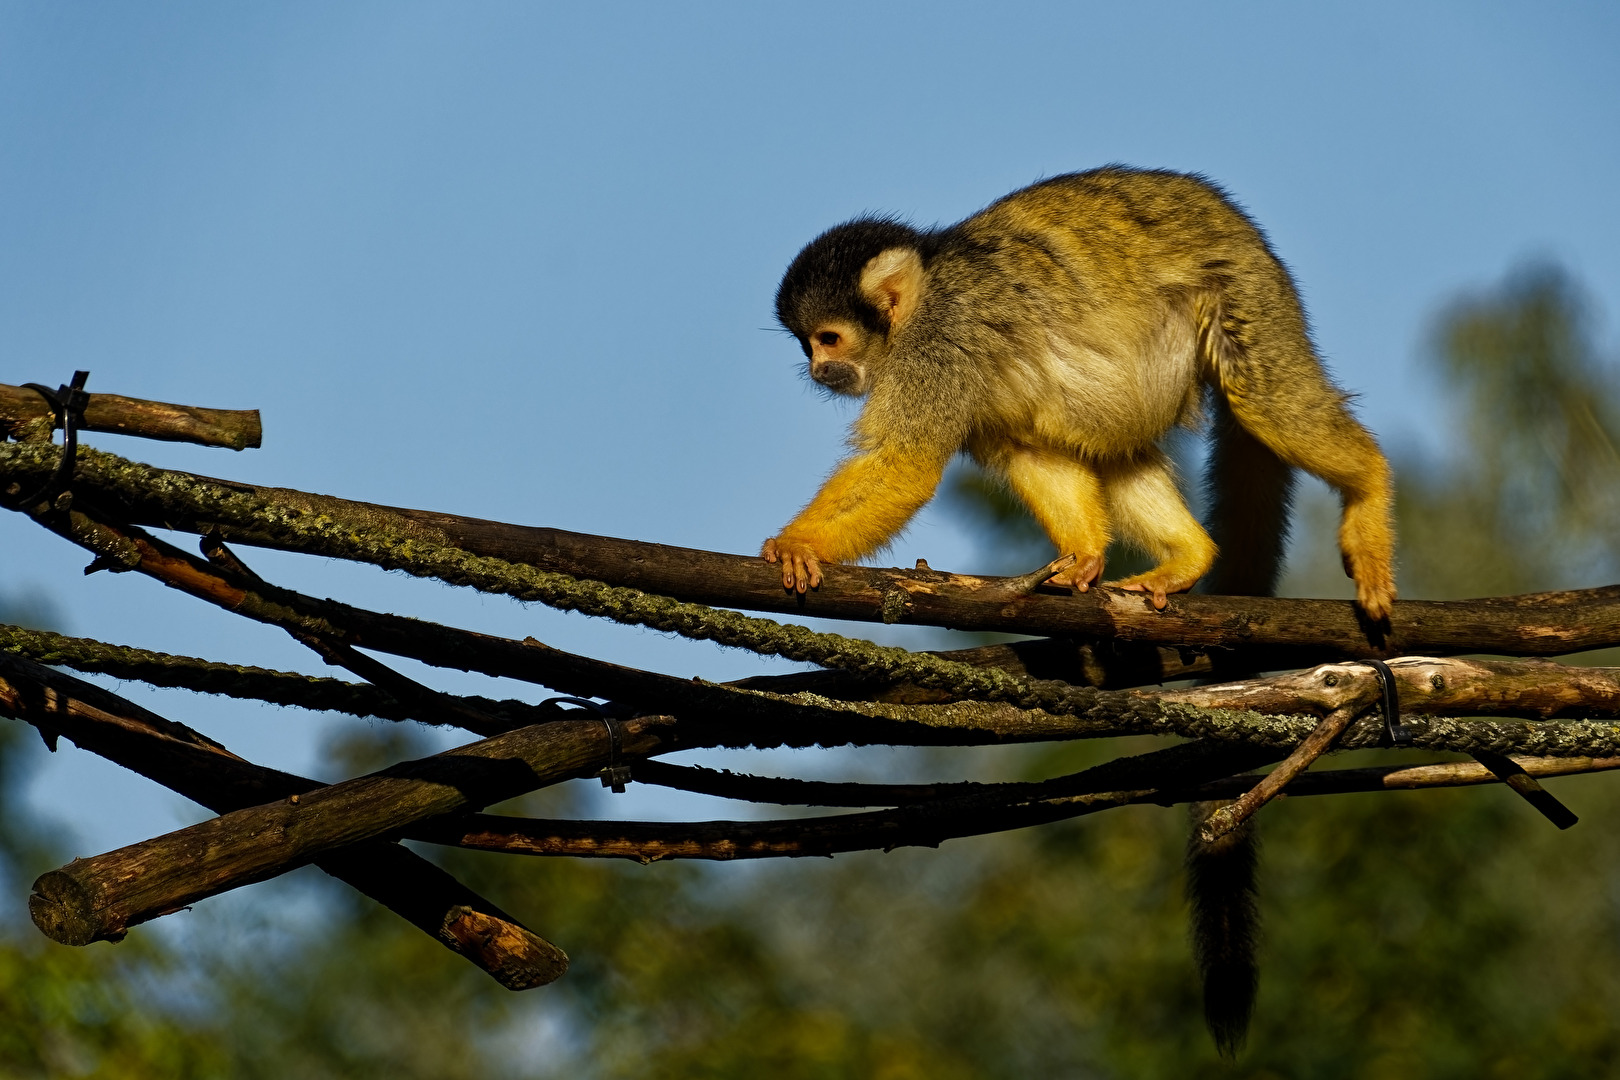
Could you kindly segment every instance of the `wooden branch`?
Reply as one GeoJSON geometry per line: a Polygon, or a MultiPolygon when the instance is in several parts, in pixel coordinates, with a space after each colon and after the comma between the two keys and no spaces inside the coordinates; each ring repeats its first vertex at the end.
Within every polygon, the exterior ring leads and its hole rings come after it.
{"type": "Polygon", "coordinates": [[[1275,761],[1279,752],[1263,747],[1195,741],[1108,762],[1072,775],[1026,785],[1004,786],[871,813],[748,823],[728,822],[685,823],[671,827],[638,823],[540,821],[476,814],[435,819],[409,831],[412,838],[464,847],[524,854],[569,854],[632,858],[645,862],[670,857],[730,859],[834,854],[845,851],[906,846],[936,846],[945,839],[1009,830],[1079,816],[1146,799],[1159,786],[1189,786],[1275,761]]]}
{"type": "MultiPolygon", "coordinates": [[[[1392,659],[1388,664],[1400,687],[1400,706],[1402,714],[1460,716],[1509,716],[1545,720],[1569,718],[1620,719],[1620,668],[1570,666],[1544,661],[1504,661],[1409,656],[1392,659]]],[[[1298,713],[1303,701],[1324,705],[1355,688],[1372,695],[1378,687],[1371,667],[1353,662],[1320,665],[1312,670],[1157,693],[1158,700],[1207,708],[1243,709],[1263,713],[1298,713]]]]}
{"type": "MultiPolygon", "coordinates": [[[[239,450],[261,446],[262,431],[259,410],[222,410],[170,404],[103,393],[90,393],[84,413],[83,430],[130,435],[154,440],[186,442],[239,450]]],[[[46,438],[57,424],[54,410],[39,393],[25,387],[0,384],[0,433],[15,438],[46,438]]]]}
{"type": "MultiPolygon", "coordinates": [[[[96,554],[96,565],[143,572],[169,586],[242,615],[318,639],[398,652],[434,664],[533,679],[572,693],[609,697],[652,711],[711,714],[698,730],[708,745],[798,745],[879,742],[957,744],[1177,731],[1177,727],[1125,722],[1126,715],[1141,710],[1143,699],[1119,692],[1086,702],[1086,717],[982,703],[933,707],[859,706],[775,698],[712,684],[699,684],[573,656],[528,640],[518,643],[304,597],[207,563],[132,527],[119,527],[97,520],[78,508],[90,502],[81,498],[70,513],[35,511],[35,520],[96,554]]],[[[1048,683],[1059,696],[1072,694],[1074,688],[1048,683]]]]}
{"type": "Polygon", "coordinates": [[[1319,759],[1348,726],[1359,710],[1359,706],[1347,706],[1336,710],[1323,719],[1311,733],[1286,759],[1233,802],[1216,807],[1206,818],[1198,830],[1203,843],[1211,844],[1240,827],[1265,805],[1283,792],[1287,785],[1319,759]]]}
{"type": "MultiPolygon", "coordinates": [[[[744,620],[819,649],[825,643],[831,655],[864,654],[892,670],[936,670],[990,693],[999,702],[1019,705],[1004,737],[995,729],[1009,720],[993,706],[890,706],[775,699],[719,686],[689,687],[677,680],[619,669],[632,683],[655,683],[674,701],[709,708],[730,724],[795,717],[815,724],[813,741],[827,741],[829,731],[841,742],[917,742],[916,738],[872,732],[867,720],[888,721],[902,730],[906,723],[922,719],[931,726],[931,741],[963,743],[1003,737],[1030,739],[1157,733],[1245,740],[1274,744],[1304,737],[1287,734],[1290,720],[1252,713],[1221,716],[1202,708],[1195,714],[1185,708],[1200,702],[1195,698],[1100,691],[1057,683],[984,678],[976,668],[940,661],[918,665],[921,656],[846,639],[822,638],[801,628],[785,628],[765,620],[744,620]],[[1075,718],[1051,725],[1054,713],[1075,718]]],[[[233,576],[131,528],[117,529],[76,509],[64,514],[35,509],[35,519],[97,553],[99,564],[140,570],[234,611],[320,637],[366,645],[347,637],[342,628],[263,595],[264,583],[233,576]]],[[[1418,746],[1499,753],[1518,750],[1547,755],[1606,752],[1616,733],[1609,727],[1566,725],[1563,730],[1528,732],[1501,725],[1462,724],[1431,724],[1418,735],[1418,746]]],[[[1302,683],[1288,690],[1295,709],[1315,692],[1302,683]]],[[[1328,711],[1343,703],[1330,693],[1316,698],[1328,711]]],[[[435,651],[422,657],[434,663],[458,663],[435,651]]],[[[1352,735],[1345,745],[1362,745],[1368,735],[1352,735]]],[[[674,710],[676,706],[654,701],[645,707],[674,710]]],[[[708,610],[693,607],[683,617],[698,617],[708,610]]],[[[471,659],[464,666],[489,670],[471,659]]],[[[750,733],[748,741],[758,746],[759,737],[750,733]]]]}
{"type": "MultiPolygon", "coordinates": [[[[1501,778],[1478,762],[1457,761],[1415,766],[1392,766],[1308,772],[1295,779],[1283,797],[1306,796],[1485,785],[1501,782],[1501,778]]],[[[1620,769],[1620,757],[1553,758],[1516,756],[1509,759],[1529,776],[1543,778],[1586,774],[1620,769]]],[[[1230,797],[1239,793],[1252,778],[1233,777],[1212,782],[1176,801],[1202,801],[1230,797]]]]}
{"type": "MultiPolygon", "coordinates": [[[[253,666],[230,664],[0,623],[0,652],[12,652],[41,664],[65,666],[81,672],[104,674],[122,680],[320,711],[331,711],[398,721],[432,722],[431,714],[405,704],[376,686],[253,666]]],[[[457,700],[499,721],[503,732],[553,718],[529,703],[511,699],[499,700],[473,695],[457,695],[457,700]]]]}
{"type": "MultiPolygon", "coordinates": [[[[0,654],[0,713],[33,724],[52,746],[59,736],[148,777],[221,814],[275,798],[302,796],[323,786],[315,781],[255,765],[185,726],[159,717],[110,692],[18,657],[0,654]]],[[[433,864],[394,843],[374,839],[315,859],[321,869],[378,901],[493,976],[508,989],[520,990],[550,983],[565,973],[568,959],[562,951],[433,864]]],[[[121,932],[100,933],[100,926],[71,918],[72,912],[37,893],[29,903],[36,922],[52,939],[79,946],[101,937],[116,938],[121,932]]]]}
{"type": "MultiPolygon", "coordinates": [[[[438,820],[412,834],[421,840],[493,852],[541,856],[624,858],[644,863],[673,858],[720,860],[778,857],[822,856],[857,850],[888,850],[898,846],[937,846],[941,841],[985,832],[969,814],[922,824],[903,822],[892,812],[764,821],[652,822],[529,819],[477,814],[438,820]]],[[[1304,773],[1290,784],[1283,797],[1484,785],[1501,782],[1489,769],[1470,761],[1418,766],[1393,766],[1304,773]]],[[[1198,802],[1237,796],[1254,783],[1254,776],[1234,776],[1190,789],[1105,792],[1006,806],[997,822],[1002,830],[1087,815],[1123,805],[1198,802]]],[[[1529,775],[1546,778],[1620,769],[1620,758],[1519,758],[1511,759],[1529,775]]],[[[885,805],[885,797],[863,805],[885,805]]]]}
{"type": "MultiPolygon", "coordinates": [[[[821,589],[802,598],[782,591],[778,569],[762,560],[357,502],[281,488],[257,487],[146,467],[100,452],[82,450],[75,485],[117,500],[119,517],[135,522],[220,535],[227,540],[341,558],[359,557],[343,536],[387,536],[402,550],[414,540],[700,603],[826,617],[1168,644],[1193,649],[1287,646],[1324,658],[1489,652],[1511,655],[1550,655],[1620,645],[1620,586],[1457,602],[1399,601],[1387,632],[1364,624],[1348,601],[1177,595],[1164,612],[1154,611],[1142,594],[1100,588],[1080,597],[1042,592],[1018,596],[1005,579],[853,566],[832,566],[821,589]],[[301,527],[300,522],[327,522],[318,535],[301,527]]],[[[38,482],[55,460],[30,444],[0,444],[0,481],[38,482]]],[[[390,568],[409,567],[395,558],[390,568]]]]}
{"type": "MultiPolygon", "coordinates": [[[[617,679],[620,687],[586,689],[585,694],[620,697],[620,691],[648,694],[636,707],[692,715],[706,711],[717,715],[719,725],[706,728],[706,745],[775,745],[838,742],[951,743],[1086,737],[1139,733],[1165,733],[1290,743],[1304,736],[1287,734],[1289,721],[1251,713],[1223,716],[1182,712],[1172,706],[1235,707],[1231,701],[1180,693],[1162,696],[1098,691],[1050,683],[1002,686],[1004,690],[1050,703],[1046,708],[1013,708],[1007,705],[890,706],[773,698],[712,685],[705,686],[572,657],[530,642],[512,644],[402,619],[371,617],[370,622],[399,630],[416,646],[407,653],[429,661],[497,673],[490,658],[504,651],[521,665],[542,663],[568,679],[591,671],[591,677],[617,679]],[[761,740],[760,722],[772,737],[761,740]],[[907,733],[909,723],[927,726],[907,733]],[[429,635],[436,647],[422,648],[429,635]]],[[[120,530],[96,521],[76,509],[70,514],[38,514],[38,520],[97,553],[101,562],[140,570],[241,614],[321,636],[342,638],[346,632],[319,614],[303,615],[313,601],[276,589],[273,599],[262,595],[263,583],[223,577],[221,570],[133,529],[120,530]]],[[[1504,725],[1452,724],[1420,732],[1419,744],[1431,748],[1566,755],[1604,752],[1615,736],[1612,730],[1570,725],[1559,731],[1524,732],[1504,725]]],[[[1306,673],[1306,681],[1288,686],[1283,708],[1298,709],[1315,700],[1324,713],[1341,704],[1343,695],[1306,685],[1317,675],[1306,673]]],[[[1243,701],[1264,701],[1263,683],[1228,686],[1222,693],[1243,695],[1243,701]]],[[[357,616],[355,610],[325,602],[315,610],[336,615],[339,621],[357,616]]],[[[351,637],[349,643],[389,649],[394,645],[351,637]]],[[[904,658],[904,650],[886,650],[904,658]]]]}
{"type": "MultiPolygon", "coordinates": [[[[1217,674],[1217,661],[1209,652],[1177,649],[1145,642],[1091,641],[1069,637],[1033,639],[959,649],[930,651],[930,655],[980,668],[996,668],[1018,676],[1107,689],[1125,689],[1217,674]]],[[[811,693],[843,700],[864,700],[903,704],[937,704],[961,699],[950,691],[902,681],[875,680],[837,669],[749,677],[729,685],[780,694],[811,693]]],[[[1302,649],[1293,657],[1281,648],[1270,650],[1262,670],[1308,666],[1325,658],[1302,649]]],[[[1244,651],[1235,650],[1219,655],[1220,667],[1244,663],[1244,651]]],[[[1252,664],[1243,670],[1258,670],[1252,664]]]]}
{"type": "MultiPolygon", "coordinates": [[[[784,745],[795,737],[816,742],[914,742],[963,743],[1156,733],[1292,745],[1309,732],[1291,733],[1296,720],[1250,712],[1218,713],[1186,694],[1157,697],[1137,692],[1103,691],[1057,683],[982,677],[977,668],[935,660],[920,667],[949,669],[951,678],[994,694],[996,704],[967,703],[936,706],[862,705],[806,699],[784,699],[718,686],[691,686],[667,677],[618,669],[632,688],[659,687],[666,697],[638,707],[674,712],[705,710],[719,714],[719,726],[691,725],[707,745],[784,745]],[[757,731],[762,720],[773,737],[762,741],[757,731]],[[905,733],[916,722],[929,739],[905,733]],[[797,721],[798,732],[777,726],[784,720],[797,721]]],[[[239,613],[319,636],[361,645],[341,627],[263,595],[263,582],[221,576],[223,571],[131,528],[117,529],[74,509],[69,514],[35,510],[35,519],[97,553],[100,563],[144,572],[239,613]]],[[[1498,753],[1519,751],[1550,756],[1608,753],[1618,734],[1611,725],[1574,724],[1531,731],[1515,725],[1434,721],[1418,732],[1416,745],[1426,748],[1498,753]]],[[[827,643],[833,655],[865,649],[872,659],[910,671],[921,654],[875,647],[847,639],[821,638],[806,630],[753,620],[809,644],[827,643]]],[[[1327,677],[1305,672],[1305,681],[1289,687],[1290,709],[1319,705],[1324,713],[1343,704],[1345,688],[1331,691],[1327,677]]],[[[486,659],[453,660],[437,649],[421,655],[430,662],[488,670],[486,659]]],[[[1345,746],[1376,744],[1376,736],[1350,731],[1345,746]]],[[[563,665],[576,672],[586,665],[601,673],[602,665],[572,657],[563,665]]],[[[1248,683],[1236,685],[1247,699],[1263,691],[1248,683]]],[[[423,623],[408,635],[421,644],[423,623]]],[[[524,653],[544,655],[524,643],[524,653]]]]}
{"type": "MultiPolygon", "coordinates": [[[[595,718],[537,725],[282,800],[243,809],[99,856],[75,861],[36,880],[31,908],[41,929],[62,940],[88,941],[113,937],[139,923],[228,890],[279,875],[340,848],[397,832],[432,816],[489,805],[568,778],[594,773],[610,760],[609,734],[603,722],[595,718]]],[[[633,756],[667,750],[672,721],[664,717],[643,717],[623,722],[623,753],[633,756]]]]}

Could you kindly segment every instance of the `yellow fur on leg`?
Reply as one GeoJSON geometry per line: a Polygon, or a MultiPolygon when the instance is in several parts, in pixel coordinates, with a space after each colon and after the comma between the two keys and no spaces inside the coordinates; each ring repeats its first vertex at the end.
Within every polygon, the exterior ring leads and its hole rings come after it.
{"type": "Polygon", "coordinates": [[[1073,458],[1061,454],[1011,446],[988,458],[985,463],[1003,473],[1016,494],[1024,501],[1062,555],[1074,554],[1077,562],[1050,578],[1051,583],[1084,592],[1101,577],[1109,535],[1109,523],[1101,480],[1093,469],[1073,458]]]}
{"type": "Polygon", "coordinates": [[[1339,537],[1346,573],[1354,579],[1357,587],[1357,601],[1368,617],[1376,622],[1389,617],[1396,594],[1393,572],[1393,552],[1394,536],[1389,513],[1389,498],[1386,491],[1382,498],[1374,497],[1345,502],[1339,537]]]}
{"type": "Polygon", "coordinates": [[[1211,569],[1217,553],[1216,545],[1186,507],[1175,484],[1167,457],[1156,449],[1130,461],[1109,463],[1102,475],[1110,511],[1123,537],[1139,545],[1160,562],[1152,569],[1110,585],[1150,593],[1155,609],[1165,608],[1168,594],[1187,591],[1211,569]]]}
{"type": "Polygon", "coordinates": [[[821,585],[821,562],[842,562],[860,558],[885,544],[933,494],[941,477],[947,459],[931,455],[881,449],[848,459],[835,471],[808,506],[775,537],[767,541],[761,555],[770,562],[782,561],[783,587],[800,592],[821,585]]]}

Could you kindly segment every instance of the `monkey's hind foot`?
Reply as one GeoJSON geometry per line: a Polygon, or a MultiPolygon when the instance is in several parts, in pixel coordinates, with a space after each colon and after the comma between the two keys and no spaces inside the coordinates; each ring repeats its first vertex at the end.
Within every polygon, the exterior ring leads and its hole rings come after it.
{"type": "Polygon", "coordinates": [[[1394,540],[1387,507],[1361,502],[1346,505],[1339,538],[1345,571],[1356,582],[1357,602],[1367,617],[1376,624],[1389,618],[1396,595],[1393,564],[1394,540]]]}
{"type": "Polygon", "coordinates": [[[1357,604],[1374,624],[1389,620],[1396,595],[1394,583],[1387,567],[1382,567],[1376,572],[1368,573],[1365,577],[1356,573],[1350,574],[1356,580],[1357,604]]]}
{"type": "Polygon", "coordinates": [[[1077,593],[1087,592],[1100,579],[1104,566],[1104,556],[1100,554],[1075,556],[1073,563],[1066,568],[1054,574],[1048,579],[1048,583],[1063,588],[1068,588],[1077,593]]]}
{"type": "Polygon", "coordinates": [[[1155,609],[1162,610],[1167,606],[1169,594],[1187,592],[1202,577],[1202,573],[1189,573],[1180,568],[1167,564],[1120,581],[1104,583],[1114,587],[1150,594],[1155,609]]]}

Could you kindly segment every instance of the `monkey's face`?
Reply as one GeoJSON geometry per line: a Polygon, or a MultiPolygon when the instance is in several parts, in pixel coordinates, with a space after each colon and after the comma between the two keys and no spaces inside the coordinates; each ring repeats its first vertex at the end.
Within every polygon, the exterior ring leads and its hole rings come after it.
{"type": "Polygon", "coordinates": [[[855,396],[865,395],[869,387],[869,355],[879,343],[875,334],[857,324],[838,320],[819,323],[803,342],[809,357],[809,372],[812,380],[836,393],[855,396]]]}

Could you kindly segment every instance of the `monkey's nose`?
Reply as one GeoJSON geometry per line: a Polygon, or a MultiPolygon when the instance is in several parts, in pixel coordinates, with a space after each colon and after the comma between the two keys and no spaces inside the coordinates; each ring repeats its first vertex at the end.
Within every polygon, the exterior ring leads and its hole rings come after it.
{"type": "Polygon", "coordinates": [[[857,383],[859,376],[855,366],[846,362],[830,360],[812,364],[811,377],[822,385],[836,392],[847,392],[857,383]]]}

